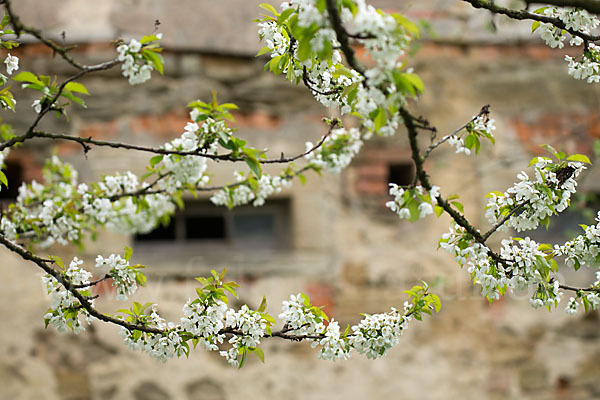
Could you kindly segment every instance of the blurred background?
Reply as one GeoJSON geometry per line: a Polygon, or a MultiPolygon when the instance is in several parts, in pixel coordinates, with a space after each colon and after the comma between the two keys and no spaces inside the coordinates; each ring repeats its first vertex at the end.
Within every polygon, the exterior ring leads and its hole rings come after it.
{"type": "MultiPolygon", "coordinates": [[[[182,304],[196,294],[194,277],[227,267],[228,276],[242,285],[238,304],[256,307],[266,294],[271,315],[279,315],[281,300],[302,291],[343,325],[359,322],[361,313],[384,312],[405,302],[403,291],[425,279],[442,299],[442,311],[432,318],[412,322],[398,346],[376,362],[355,354],[348,362],[320,361],[311,345],[274,339],[264,341],[265,364],[252,357],[241,371],[230,367],[220,356],[197,349],[190,357],[163,364],[123,346],[116,327],[96,322],[80,336],[44,328],[43,317],[48,305],[38,268],[3,250],[0,266],[0,399],[125,400],[219,400],[245,398],[323,399],[327,398],[514,399],[589,399],[600,398],[600,324],[597,313],[568,317],[563,311],[566,301],[553,313],[529,307],[530,293],[513,294],[489,305],[450,256],[437,249],[437,241],[448,229],[450,219],[430,217],[410,225],[385,208],[389,183],[410,184],[415,173],[403,131],[392,138],[370,140],[349,168],[339,175],[309,176],[308,182],[273,197],[262,208],[244,207],[230,211],[212,206],[206,197],[186,199],[186,207],[175,215],[170,226],[132,238],[104,232],[80,254],[77,249],[54,247],[39,254],[60,254],[65,260],[77,255],[92,266],[95,255],[121,252],[126,244],[134,248],[133,262],[147,265],[148,286],[137,293],[133,300],[156,302],[163,317],[178,322],[182,304]]],[[[156,19],[164,36],[165,75],[131,88],[118,68],[91,75],[82,81],[91,93],[87,109],[71,107],[69,122],[49,116],[42,127],[50,131],[156,147],[181,134],[188,119],[186,104],[195,99],[209,100],[213,89],[221,102],[237,103],[236,124],[241,136],[258,148],[268,147],[275,154],[301,154],[307,139],[314,142],[327,130],[320,118],[337,114],[314,101],[306,89],[262,71],[267,58],[254,56],[261,47],[253,20],[261,15],[257,0],[46,0],[19,0],[13,6],[25,24],[36,26],[58,41],[76,45],[72,55],[87,64],[99,63],[116,57],[113,40],[135,38],[153,32],[156,19]]],[[[511,22],[471,8],[459,0],[379,1],[372,3],[387,10],[401,11],[424,26],[424,38],[415,46],[409,63],[425,81],[426,91],[419,103],[412,106],[444,135],[462,125],[488,103],[496,123],[496,147],[486,144],[477,159],[441,147],[425,165],[443,194],[459,193],[467,215],[484,231],[489,227],[482,213],[489,190],[506,190],[533,156],[542,154],[539,144],[548,143],[565,152],[592,155],[594,139],[600,137],[599,88],[569,78],[563,50],[551,50],[530,34],[532,24],[511,22]]],[[[38,140],[13,152],[7,160],[9,182],[41,180],[41,165],[52,151],[76,166],[85,183],[122,170],[143,174],[148,155],[96,147],[85,156],[80,145],[38,140]]],[[[28,39],[16,52],[23,70],[65,78],[75,71],[43,46],[28,39]]],[[[539,240],[559,242],[572,235],[589,216],[580,209],[553,220],[548,231],[532,233],[539,240]]],[[[28,93],[17,90],[17,112],[1,115],[19,134],[34,117],[28,93]]],[[[123,308],[108,285],[99,289],[98,307],[108,313],[123,308]]],[[[232,183],[235,166],[222,163],[209,165],[214,184],[232,183]]],[[[576,274],[561,269],[567,283],[584,286],[594,281],[593,271],[583,270],[576,274]]],[[[591,169],[582,183],[587,194],[600,193],[597,170],[591,169]]],[[[2,191],[5,202],[17,193],[2,191]]],[[[494,237],[495,246],[507,235],[494,237]]]]}

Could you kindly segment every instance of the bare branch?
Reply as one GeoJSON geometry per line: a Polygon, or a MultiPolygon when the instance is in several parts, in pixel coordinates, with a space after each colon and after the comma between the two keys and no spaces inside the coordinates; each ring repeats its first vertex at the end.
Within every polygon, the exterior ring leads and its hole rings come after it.
{"type": "Polygon", "coordinates": [[[475,8],[481,8],[486,9],[495,14],[500,14],[505,15],[512,19],[519,20],[528,20],[537,21],[550,24],[560,29],[564,29],[572,35],[577,36],[587,41],[596,41],[600,40],[600,36],[591,35],[568,28],[566,26],[560,19],[543,15],[533,13],[526,10],[517,10],[503,7],[496,5],[494,1],[490,0],[462,0],[469,3],[475,8]]]}
{"type": "Polygon", "coordinates": [[[571,7],[584,9],[589,12],[595,14],[600,14],[600,1],[596,0],[545,0],[543,1],[525,1],[529,4],[538,4],[551,5],[563,7],[571,7]]]}

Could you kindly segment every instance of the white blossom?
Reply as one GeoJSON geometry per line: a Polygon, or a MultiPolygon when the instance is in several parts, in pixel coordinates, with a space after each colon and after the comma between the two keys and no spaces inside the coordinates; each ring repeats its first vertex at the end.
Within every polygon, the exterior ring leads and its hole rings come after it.
{"type": "Polygon", "coordinates": [[[8,53],[7,57],[5,58],[4,63],[6,64],[7,72],[10,75],[15,71],[19,69],[19,58],[8,53]]]}

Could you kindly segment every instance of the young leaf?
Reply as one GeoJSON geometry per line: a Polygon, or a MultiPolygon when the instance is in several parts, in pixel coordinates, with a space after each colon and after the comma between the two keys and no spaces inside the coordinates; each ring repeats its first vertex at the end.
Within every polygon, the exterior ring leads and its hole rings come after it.
{"type": "Polygon", "coordinates": [[[162,155],[157,155],[153,157],[150,159],[150,163],[151,167],[153,167],[159,163],[163,160],[164,155],[160,154],[162,155]]]}
{"type": "Polygon", "coordinates": [[[263,364],[264,362],[264,353],[261,348],[255,347],[257,348],[252,348],[251,351],[260,359],[263,364]]]}
{"type": "Polygon", "coordinates": [[[257,310],[257,311],[262,313],[263,312],[266,310],[267,306],[267,301],[265,296],[263,296],[263,298],[257,310]]]}
{"type": "Polygon", "coordinates": [[[261,178],[261,166],[259,162],[258,162],[256,158],[248,156],[246,156],[244,160],[249,167],[250,169],[257,178],[261,178]]]}
{"type": "Polygon", "coordinates": [[[6,176],[3,171],[0,170],[0,181],[4,186],[8,187],[8,181],[6,176]]]}
{"type": "Polygon", "coordinates": [[[585,163],[590,164],[592,164],[588,157],[582,154],[575,154],[570,156],[565,160],[569,161],[573,161],[585,163]]]}
{"type": "Polygon", "coordinates": [[[76,82],[70,82],[65,85],[64,90],[68,91],[73,92],[81,93],[89,95],[89,93],[85,86],[83,84],[76,82]]]}
{"type": "Polygon", "coordinates": [[[276,10],[273,6],[267,3],[262,3],[258,6],[261,8],[272,13],[273,15],[277,16],[279,15],[276,10]]]}
{"type": "Polygon", "coordinates": [[[18,82],[29,82],[37,84],[42,86],[46,86],[43,82],[39,80],[37,76],[31,72],[23,71],[17,75],[12,78],[14,80],[18,82]]]}
{"type": "Polygon", "coordinates": [[[125,249],[124,257],[126,261],[129,261],[133,253],[133,251],[131,247],[125,246],[124,251],[125,249]]]}

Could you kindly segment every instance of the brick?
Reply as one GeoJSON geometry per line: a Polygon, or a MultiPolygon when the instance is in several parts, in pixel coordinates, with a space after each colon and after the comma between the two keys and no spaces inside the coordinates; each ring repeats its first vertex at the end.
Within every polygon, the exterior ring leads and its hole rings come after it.
{"type": "Polygon", "coordinates": [[[319,307],[323,307],[323,310],[330,318],[333,314],[335,306],[335,302],[334,293],[332,288],[329,284],[325,283],[318,282],[314,282],[307,285],[306,292],[309,297],[312,304],[319,307]]]}
{"type": "Polygon", "coordinates": [[[380,178],[383,179],[387,178],[388,172],[388,168],[387,164],[381,163],[379,164],[368,164],[360,165],[356,167],[359,177],[359,179],[366,179],[371,178],[376,179],[380,178]]]}
{"type": "Polygon", "coordinates": [[[383,195],[387,194],[388,190],[388,184],[384,181],[359,180],[355,186],[357,192],[361,194],[374,195],[383,195]]]}
{"type": "Polygon", "coordinates": [[[78,131],[78,136],[88,138],[86,137],[91,137],[95,139],[111,139],[117,137],[117,125],[115,121],[108,122],[91,122],[84,124],[82,128],[78,131]]]}

